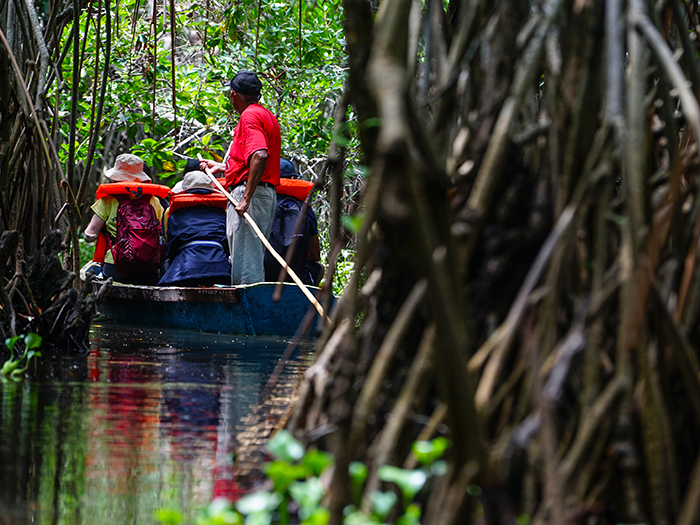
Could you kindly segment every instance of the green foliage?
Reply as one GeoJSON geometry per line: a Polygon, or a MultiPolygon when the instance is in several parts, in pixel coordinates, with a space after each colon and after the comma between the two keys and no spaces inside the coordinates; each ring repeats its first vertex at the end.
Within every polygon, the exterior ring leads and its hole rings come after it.
{"type": "Polygon", "coordinates": [[[287,431],[278,433],[268,442],[267,447],[268,451],[275,457],[284,462],[288,463],[292,463],[301,459],[304,455],[304,447],[287,431]]]}
{"type": "Polygon", "coordinates": [[[159,509],[154,516],[158,521],[164,525],[178,525],[183,522],[184,518],[181,512],[173,510],[167,509],[159,509]]]}
{"type": "MultiPolygon", "coordinates": [[[[66,160],[69,149],[65,141],[70,135],[70,95],[74,81],[79,83],[78,114],[82,116],[76,122],[76,160],[84,160],[90,139],[113,129],[123,132],[134,145],[132,149],[159,172],[180,159],[172,157],[179,143],[201,128],[218,133],[224,139],[215,141],[209,146],[223,152],[237,118],[221,84],[241,69],[252,69],[259,73],[264,83],[263,102],[275,112],[282,126],[284,151],[310,158],[324,154],[330,145],[334,105],[342,90],[346,74],[342,3],[338,0],[319,4],[303,3],[300,33],[298,4],[275,3],[263,5],[264,15],[257,26],[257,1],[245,0],[225,9],[208,8],[199,4],[176,9],[175,115],[173,104],[171,52],[164,43],[170,32],[162,17],[158,17],[155,37],[145,7],[136,0],[127,0],[117,4],[118,11],[112,13],[112,38],[111,63],[113,70],[106,95],[102,121],[94,123],[95,107],[98,100],[105,45],[104,18],[100,22],[84,13],[81,19],[81,34],[86,35],[80,72],[73,71],[72,40],[62,63],[63,82],[60,86],[60,133],[64,140],[60,153],[62,161],[66,160]]],[[[188,153],[205,150],[203,141],[193,140],[187,143],[188,153]]],[[[63,45],[68,45],[71,29],[69,25],[63,33],[63,45]]]]}
{"type": "Polygon", "coordinates": [[[5,347],[10,351],[10,358],[5,361],[0,369],[0,378],[4,380],[8,379],[17,381],[22,378],[29,365],[31,358],[40,357],[41,353],[36,350],[41,347],[42,341],[42,337],[30,331],[30,333],[12,337],[5,340],[5,347]],[[17,350],[17,345],[25,347],[21,354],[17,350]]]}
{"type": "Polygon", "coordinates": [[[375,514],[382,520],[386,519],[386,518],[393,508],[397,500],[397,494],[392,492],[373,491],[370,497],[375,514]]]}
{"type": "Polygon", "coordinates": [[[364,214],[357,214],[350,216],[343,216],[342,221],[343,225],[351,232],[356,234],[360,232],[364,219],[364,214]]]}
{"type": "MultiPolygon", "coordinates": [[[[238,118],[221,84],[243,68],[257,71],[263,82],[262,102],[276,114],[281,125],[283,155],[301,160],[308,165],[320,165],[318,159],[326,155],[332,140],[334,110],[347,78],[343,5],[342,1],[291,3],[259,3],[254,0],[242,0],[234,4],[177,4],[175,16],[175,57],[174,80],[171,54],[169,18],[158,15],[152,25],[145,4],[137,0],[125,0],[111,5],[112,28],[110,70],[101,119],[96,121],[106,49],[106,19],[84,10],[80,22],[81,66],[74,70],[71,25],[67,25],[62,35],[60,47],[65,49],[62,62],[56,65],[62,79],[50,87],[47,97],[57,103],[56,119],[58,151],[62,163],[67,164],[71,131],[71,95],[74,83],[78,83],[77,118],[73,129],[75,162],[78,167],[86,160],[91,139],[96,141],[96,155],[113,154],[126,150],[141,156],[152,169],[156,181],[172,186],[179,178],[186,159],[201,154],[210,158],[223,156],[238,118]],[[106,144],[119,144],[120,151],[101,151],[106,144]]],[[[348,112],[350,121],[342,136],[350,164],[357,164],[359,145],[353,113],[348,112]]],[[[342,291],[353,266],[345,263],[334,280],[333,291],[342,291]]],[[[321,203],[320,224],[330,207],[321,203]]]]}
{"type": "MultiPolygon", "coordinates": [[[[260,491],[245,496],[233,504],[222,498],[215,499],[196,521],[197,525],[260,525],[300,523],[304,525],[328,525],[330,518],[330,511],[322,505],[326,490],[320,475],[334,463],[330,455],[318,450],[304,451],[303,447],[289,432],[282,430],[271,439],[267,447],[274,460],[267,466],[266,473],[275,488],[271,491],[260,491]]],[[[413,448],[420,450],[422,468],[417,470],[407,470],[391,466],[381,466],[378,473],[381,480],[396,484],[402,492],[403,510],[394,521],[397,525],[419,525],[422,512],[421,507],[413,500],[431,475],[436,475],[434,467],[441,459],[450,443],[442,437],[431,441],[414,443],[413,448]]],[[[353,462],[348,466],[356,505],[349,505],[344,511],[344,525],[382,525],[396,513],[397,495],[394,491],[375,491],[370,495],[371,511],[367,513],[357,508],[368,473],[367,466],[358,462],[353,462]]],[[[179,513],[162,509],[155,516],[162,525],[178,525],[179,513]]]]}
{"type": "Polygon", "coordinates": [[[93,260],[95,249],[95,243],[87,243],[82,236],[79,239],[79,257],[80,261],[79,265],[81,269],[84,265],[93,260]]]}
{"type": "Polygon", "coordinates": [[[342,249],[339,254],[336,261],[335,276],[333,283],[333,294],[337,296],[342,295],[355,269],[355,264],[354,259],[355,255],[354,251],[347,249],[342,249]]]}
{"type": "Polygon", "coordinates": [[[351,462],[349,466],[349,474],[351,482],[352,492],[354,500],[359,501],[361,497],[364,484],[368,476],[368,470],[367,466],[360,462],[351,462]]]}
{"type": "Polygon", "coordinates": [[[379,468],[378,475],[384,481],[395,483],[400,489],[405,501],[411,501],[422,488],[427,480],[427,474],[422,470],[408,470],[388,465],[385,465],[379,468]]]}
{"type": "Polygon", "coordinates": [[[196,521],[196,525],[242,525],[244,522],[242,516],[231,507],[229,501],[224,498],[215,498],[210,504],[198,517],[196,521]]]}
{"type": "Polygon", "coordinates": [[[442,457],[451,444],[451,443],[447,438],[439,437],[431,441],[417,441],[412,444],[412,452],[420,464],[424,466],[429,466],[442,457]]]}

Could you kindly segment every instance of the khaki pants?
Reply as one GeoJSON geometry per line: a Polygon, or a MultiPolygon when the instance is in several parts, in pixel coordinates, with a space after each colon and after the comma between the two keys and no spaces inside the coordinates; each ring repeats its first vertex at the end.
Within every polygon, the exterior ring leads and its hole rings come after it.
{"type": "MultiPolygon", "coordinates": [[[[238,215],[230,201],[227,208],[227,234],[231,255],[232,285],[250,284],[264,281],[264,252],[266,248],[246,219],[238,215]]],[[[257,185],[248,212],[267,239],[271,229],[277,202],[276,190],[267,186],[257,185]]],[[[231,192],[232,197],[238,202],[243,198],[246,183],[235,187],[231,192]]]]}

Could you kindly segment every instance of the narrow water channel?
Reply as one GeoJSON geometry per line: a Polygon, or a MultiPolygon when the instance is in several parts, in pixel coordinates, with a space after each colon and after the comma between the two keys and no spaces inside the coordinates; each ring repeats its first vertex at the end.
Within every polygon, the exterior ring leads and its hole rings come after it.
{"type": "Polygon", "coordinates": [[[311,359],[310,348],[295,351],[272,386],[269,382],[289,342],[281,339],[230,336],[173,330],[152,330],[103,324],[92,327],[90,355],[44,364],[33,381],[20,383],[0,382],[0,525],[33,523],[46,524],[153,524],[155,511],[162,508],[180,511],[185,517],[185,523],[194,523],[196,514],[216,496],[237,497],[254,489],[262,480],[261,468],[265,461],[264,444],[272,431],[285,420],[298,380],[311,359]]]}

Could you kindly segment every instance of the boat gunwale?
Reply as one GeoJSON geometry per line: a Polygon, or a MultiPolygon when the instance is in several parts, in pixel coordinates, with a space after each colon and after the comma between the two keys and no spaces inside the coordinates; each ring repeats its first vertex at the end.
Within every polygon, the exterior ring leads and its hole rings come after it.
{"type": "MultiPolygon", "coordinates": [[[[218,302],[239,303],[241,299],[241,292],[245,293],[246,289],[263,286],[278,285],[297,287],[295,283],[260,282],[248,285],[201,287],[189,287],[142,285],[113,282],[104,295],[104,299],[118,299],[140,301],[169,302],[218,302]]],[[[97,292],[107,281],[103,280],[93,280],[93,291],[97,292]]],[[[318,290],[320,289],[311,285],[309,289],[318,290]]]]}

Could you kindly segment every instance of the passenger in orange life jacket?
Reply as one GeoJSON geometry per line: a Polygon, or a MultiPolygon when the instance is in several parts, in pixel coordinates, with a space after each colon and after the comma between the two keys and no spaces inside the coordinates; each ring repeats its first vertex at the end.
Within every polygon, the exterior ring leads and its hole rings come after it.
{"type": "MultiPolygon", "coordinates": [[[[304,202],[298,198],[283,192],[284,183],[286,179],[298,179],[294,164],[287,159],[281,157],[280,168],[280,178],[282,183],[278,189],[277,204],[270,235],[269,240],[274,249],[283,257],[287,257],[288,248],[294,243],[294,249],[288,264],[301,280],[308,285],[318,285],[323,275],[323,267],[320,263],[320,248],[316,215],[310,205],[307,209],[299,229],[294,236],[298,220],[304,210],[304,202]]],[[[267,251],[264,256],[265,276],[266,281],[276,282],[279,278],[281,267],[277,260],[267,251]]],[[[291,277],[287,274],[284,280],[291,282],[291,277]]]]}
{"type": "Polygon", "coordinates": [[[121,154],[116,158],[114,167],[104,173],[114,184],[104,184],[99,187],[97,193],[98,200],[91,206],[94,215],[84,232],[84,237],[87,242],[98,241],[94,260],[102,264],[102,276],[111,277],[118,282],[134,284],[153,284],[157,281],[162,247],[160,239],[162,235],[161,224],[164,209],[158,197],[166,197],[169,191],[167,186],[151,184],[151,179],[144,171],[143,161],[137,155],[121,154]],[[138,261],[132,268],[125,271],[120,261],[121,273],[115,265],[114,248],[117,238],[117,217],[121,202],[138,201],[147,202],[152,207],[153,213],[147,210],[145,217],[152,219],[146,222],[152,234],[153,244],[149,249],[146,266],[139,266],[138,261]]]}
{"type": "MultiPolygon", "coordinates": [[[[227,198],[219,192],[214,190],[211,180],[206,174],[200,171],[191,171],[184,176],[181,186],[181,191],[172,194],[169,211],[166,217],[166,249],[164,267],[165,271],[160,280],[158,285],[175,286],[211,286],[215,284],[230,284],[231,268],[228,256],[228,241],[226,235],[226,214],[227,198]]],[[[178,184],[174,190],[179,189],[178,184]]]]}

